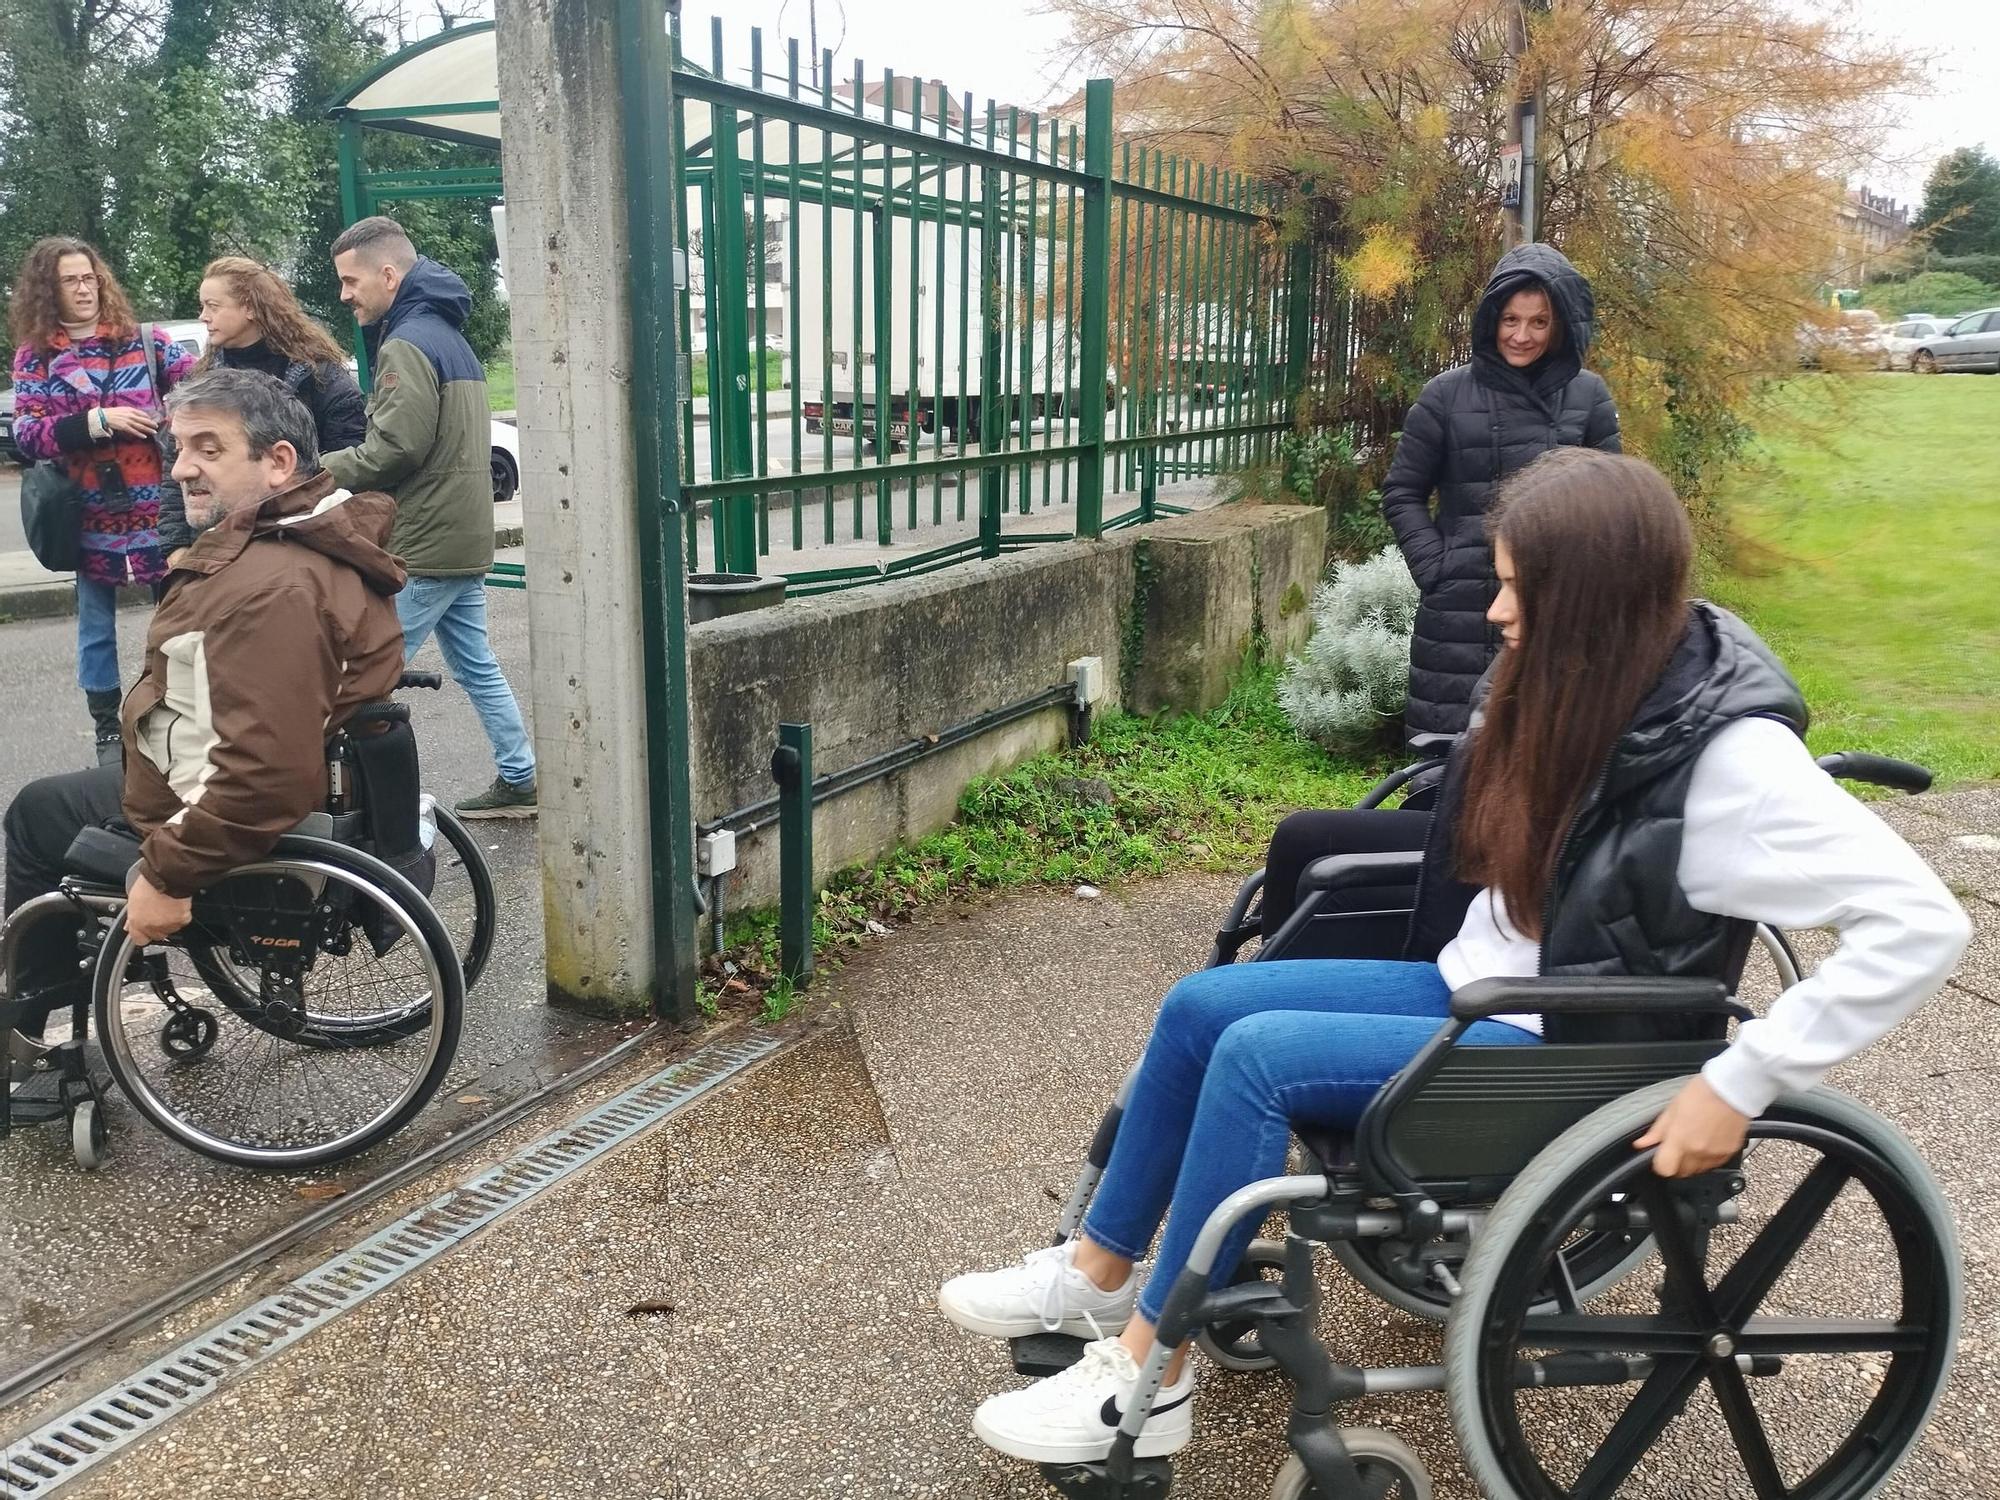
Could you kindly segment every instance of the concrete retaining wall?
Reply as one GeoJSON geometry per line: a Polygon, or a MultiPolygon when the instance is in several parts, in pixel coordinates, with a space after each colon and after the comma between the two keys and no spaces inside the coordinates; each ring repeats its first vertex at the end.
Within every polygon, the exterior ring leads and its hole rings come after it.
{"type": "MultiPolygon", "coordinates": [[[[1054,543],[1002,558],[704,623],[690,629],[693,800],[700,822],[772,795],[769,765],[780,720],[812,723],[816,774],[825,775],[1063,682],[1070,660],[1102,657],[1111,699],[1138,713],[1219,703],[1257,628],[1281,651],[1300,645],[1310,620],[1302,605],[1318,578],[1324,551],[1324,512],[1300,507],[1230,506],[1173,519],[1096,542],[1054,543]],[[1145,626],[1127,629],[1137,611],[1145,626]]],[[[949,823],[965,784],[1062,742],[1068,726],[1065,711],[1051,708],[818,806],[814,821],[815,874],[822,877],[949,823]]],[[[776,826],[741,840],[727,897],[731,911],[767,906],[778,898],[776,826]]]]}

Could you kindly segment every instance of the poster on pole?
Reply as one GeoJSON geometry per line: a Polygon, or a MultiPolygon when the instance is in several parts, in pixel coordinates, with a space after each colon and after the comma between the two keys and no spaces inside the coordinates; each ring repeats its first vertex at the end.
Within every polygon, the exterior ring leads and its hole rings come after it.
{"type": "Polygon", "coordinates": [[[1501,206],[1509,208],[1520,207],[1523,157],[1523,147],[1518,143],[1502,146],[1500,154],[1497,173],[1501,206]]]}

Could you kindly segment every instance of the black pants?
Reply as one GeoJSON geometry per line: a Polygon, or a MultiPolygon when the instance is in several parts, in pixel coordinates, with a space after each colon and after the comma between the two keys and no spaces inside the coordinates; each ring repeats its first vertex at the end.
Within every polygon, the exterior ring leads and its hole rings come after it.
{"type": "MultiPolygon", "coordinates": [[[[1430,826],[1429,812],[1371,809],[1363,810],[1303,811],[1289,815],[1276,828],[1268,851],[1261,909],[1263,937],[1273,937],[1296,906],[1296,886],[1307,866],[1327,855],[1413,851],[1422,849],[1430,826]]],[[[1329,909],[1366,910],[1392,903],[1406,908],[1413,893],[1409,886],[1344,892],[1329,909]]],[[[1323,956],[1290,949],[1291,956],[1323,956]]]]}
{"type": "MultiPolygon", "coordinates": [[[[122,767],[114,765],[42,778],[21,789],[4,817],[5,867],[4,912],[8,917],[29,900],[56,890],[64,872],[63,857],[81,829],[113,823],[122,818],[122,767]]],[[[13,1025],[31,1036],[40,1036],[50,1012],[87,999],[90,975],[78,968],[74,921],[52,919],[39,922],[20,936],[9,993],[15,999],[13,1025]]]]}

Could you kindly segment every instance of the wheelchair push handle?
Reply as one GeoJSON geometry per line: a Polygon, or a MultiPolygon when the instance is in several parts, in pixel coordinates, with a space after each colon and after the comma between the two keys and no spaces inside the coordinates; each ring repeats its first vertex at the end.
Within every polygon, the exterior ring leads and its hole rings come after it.
{"type": "Polygon", "coordinates": [[[1933,775],[1927,768],[1913,763],[1861,752],[1838,752],[1817,758],[1819,767],[1835,778],[1862,781],[1914,794],[1928,791],[1933,783],[1933,775]]]}
{"type": "Polygon", "coordinates": [[[397,686],[398,690],[419,689],[440,690],[442,685],[442,675],[436,672],[407,670],[402,673],[397,686]]]}

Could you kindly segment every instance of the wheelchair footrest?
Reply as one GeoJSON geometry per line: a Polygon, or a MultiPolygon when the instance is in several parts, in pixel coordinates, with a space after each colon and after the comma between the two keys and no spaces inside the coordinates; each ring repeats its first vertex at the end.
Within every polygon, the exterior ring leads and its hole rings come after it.
{"type": "Polygon", "coordinates": [[[1106,1462],[1071,1464],[1043,1464],[1039,1466],[1044,1477],[1061,1493],[1076,1500],[1165,1500],[1172,1483],[1172,1461],[1164,1458],[1134,1459],[1130,1479],[1121,1484],[1111,1480],[1106,1462]]]}
{"type": "Polygon", "coordinates": [[[1087,1341],[1068,1334],[1043,1332],[1010,1339],[1010,1345],[1014,1369],[1021,1375],[1039,1378],[1059,1373],[1081,1360],[1087,1341]]]}

